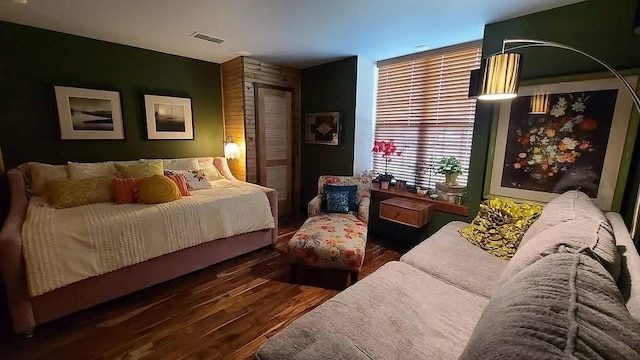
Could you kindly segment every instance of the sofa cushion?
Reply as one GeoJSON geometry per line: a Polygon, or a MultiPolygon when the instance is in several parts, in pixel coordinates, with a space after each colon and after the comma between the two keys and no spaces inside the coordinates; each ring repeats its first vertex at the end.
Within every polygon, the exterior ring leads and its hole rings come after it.
{"type": "Polygon", "coordinates": [[[599,223],[608,221],[603,213],[592,201],[585,193],[575,190],[563,193],[545,205],[541,215],[529,228],[529,229],[523,237],[521,242],[521,246],[531,239],[536,235],[552,226],[557,225],[569,220],[582,219],[589,219],[599,223]]]}
{"type": "Polygon", "coordinates": [[[547,256],[521,272],[500,288],[483,313],[460,359],[640,359],[640,325],[625,308],[622,297],[611,275],[595,260],[584,254],[560,253],[547,256]]]}
{"type": "Polygon", "coordinates": [[[482,297],[450,285],[411,266],[400,262],[390,262],[294,322],[270,339],[258,350],[256,358],[261,360],[288,359],[455,359],[459,356],[488,300],[482,297]]]}
{"type": "Polygon", "coordinates": [[[459,229],[467,225],[467,223],[455,221],[446,225],[433,235],[404,255],[400,260],[438,278],[467,290],[486,297],[491,297],[497,286],[500,275],[507,265],[508,261],[500,259],[471,244],[458,233],[459,229]]]}
{"type": "Polygon", "coordinates": [[[352,214],[345,214],[335,213],[309,217],[288,243],[288,255],[291,262],[300,263],[310,266],[329,268],[335,268],[354,271],[359,271],[364,260],[367,236],[367,225],[358,219],[352,214]]]}
{"type": "Polygon", "coordinates": [[[586,194],[576,191],[569,191],[553,200],[545,207],[541,216],[529,229],[518,250],[501,276],[500,282],[503,283],[529,265],[549,254],[556,253],[560,247],[567,247],[576,251],[583,247],[589,247],[602,262],[615,279],[619,279],[620,269],[620,258],[613,233],[612,227],[602,212],[591,201],[586,194]]]}
{"type": "Polygon", "coordinates": [[[491,254],[502,259],[510,259],[514,255],[523,236],[530,226],[539,216],[542,210],[542,206],[531,203],[518,203],[512,200],[504,198],[497,197],[484,201],[480,206],[480,210],[477,215],[473,220],[471,224],[460,229],[459,233],[470,242],[491,254]]]}

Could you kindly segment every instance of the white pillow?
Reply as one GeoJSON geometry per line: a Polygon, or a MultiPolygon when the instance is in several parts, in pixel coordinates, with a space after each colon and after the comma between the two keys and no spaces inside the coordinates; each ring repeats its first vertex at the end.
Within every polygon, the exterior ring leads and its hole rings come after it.
{"type": "Polygon", "coordinates": [[[215,165],[208,162],[204,163],[200,161],[200,170],[204,171],[207,180],[212,181],[223,179],[224,179],[224,177],[220,172],[215,165]]]}
{"type": "Polygon", "coordinates": [[[165,170],[164,173],[166,175],[184,175],[187,183],[188,190],[195,190],[208,189],[212,188],[211,184],[207,178],[204,170],[165,170]]]}
{"type": "Polygon", "coordinates": [[[80,179],[84,179],[100,177],[116,177],[118,174],[117,170],[112,162],[90,163],[82,163],[68,162],[68,166],[69,178],[73,180],[80,179]]]}
{"type": "Polygon", "coordinates": [[[164,167],[165,170],[198,170],[200,169],[197,158],[181,158],[179,159],[163,159],[164,167]]]}
{"type": "Polygon", "coordinates": [[[52,165],[32,162],[29,163],[31,176],[31,194],[44,196],[45,186],[47,182],[55,180],[69,180],[67,165],[52,165]]]}

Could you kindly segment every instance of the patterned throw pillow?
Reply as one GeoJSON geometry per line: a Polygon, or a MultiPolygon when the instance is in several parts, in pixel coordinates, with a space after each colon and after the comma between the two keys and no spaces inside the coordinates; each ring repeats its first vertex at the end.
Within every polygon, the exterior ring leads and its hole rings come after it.
{"type": "Polygon", "coordinates": [[[495,256],[502,259],[510,259],[515,253],[523,236],[529,227],[540,215],[542,211],[542,207],[536,204],[528,203],[517,203],[511,200],[503,198],[494,198],[481,203],[479,212],[470,225],[460,229],[459,232],[468,241],[495,256]]]}
{"type": "Polygon", "coordinates": [[[325,193],[326,199],[326,212],[331,213],[349,213],[349,192],[347,191],[332,190],[325,193]]]}
{"type": "Polygon", "coordinates": [[[46,183],[45,200],[52,206],[58,208],[66,208],[97,203],[102,203],[113,202],[114,198],[114,188],[112,178],[108,177],[101,178],[58,180],[51,181],[46,183]]]}
{"type": "Polygon", "coordinates": [[[139,196],[140,202],[151,204],[156,204],[169,202],[180,199],[182,197],[176,183],[167,177],[158,175],[150,177],[141,180],[139,187],[139,196]]]}
{"type": "Polygon", "coordinates": [[[68,170],[70,179],[85,179],[101,177],[110,177],[112,178],[117,176],[117,171],[113,163],[108,162],[96,163],[82,163],[68,162],[68,170]]]}
{"type": "Polygon", "coordinates": [[[170,175],[183,175],[186,180],[189,191],[195,190],[208,189],[212,188],[212,187],[203,170],[178,170],[174,171],[164,171],[165,176],[170,175]]]}
{"type": "Polygon", "coordinates": [[[340,191],[346,191],[348,194],[349,207],[349,211],[358,211],[357,185],[333,185],[323,184],[323,193],[327,195],[327,192],[340,191]]]}
{"type": "Polygon", "coordinates": [[[131,164],[127,165],[121,164],[115,164],[116,168],[122,177],[127,178],[141,178],[150,177],[156,175],[163,175],[164,168],[162,160],[149,161],[137,164],[131,164]]]}

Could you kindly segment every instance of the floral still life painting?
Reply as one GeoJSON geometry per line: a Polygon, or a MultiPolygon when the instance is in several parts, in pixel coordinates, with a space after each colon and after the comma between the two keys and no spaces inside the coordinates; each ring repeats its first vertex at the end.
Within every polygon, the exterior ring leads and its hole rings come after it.
{"type": "MultiPolygon", "coordinates": [[[[494,137],[493,156],[490,161],[486,194],[547,203],[566,190],[578,189],[589,195],[597,206],[604,210],[619,210],[625,183],[619,180],[619,175],[629,170],[629,158],[622,155],[627,151],[633,151],[633,135],[627,133],[628,129],[636,129],[630,126],[633,103],[623,84],[615,78],[600,78],[596,75],[584,75],[588,80],[549,83],[520,87],[517,98],[502,103],[497,117],[493,125],[494,137]],[[545,106],[533,112],[539,96],[546,93],[545,106]]],[[[638,76],[626,78],[633,84],[637,84],[638,76]]]]}
{"type": "Polygon", "coordinates": [[[565,188],[578,186],[591,197],[597,197],[599,183],[602,171],[618,90],[604,90],[598,91],[550,95],[551,110],[544,114],[529,114],[531,97],[526,96],[517,98],[513,101],[508,133],[502,180],[502,186],[506,187],[556,193],[565,192],[565,188]]]}

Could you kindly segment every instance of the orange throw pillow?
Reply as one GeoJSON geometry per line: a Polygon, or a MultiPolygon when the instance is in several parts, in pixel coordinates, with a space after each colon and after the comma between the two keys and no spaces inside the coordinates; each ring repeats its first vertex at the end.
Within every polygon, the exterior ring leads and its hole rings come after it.
{"type": "Polygon", "coordinates": [[[140,178],[114,178],[113,181],[115,193],[116,201],[117,205],[118,204],[138,203],[138,192],[139,184],[142,179],[140,178]]]}
{"type": "Polygon", "coordinates": [[[186,178],[183,174],[167,174],[169,175],[164,175],[173,181],[174,182],[175,182],[182,196],[189,196],[191,195],[188,189],[186,178]]]}

